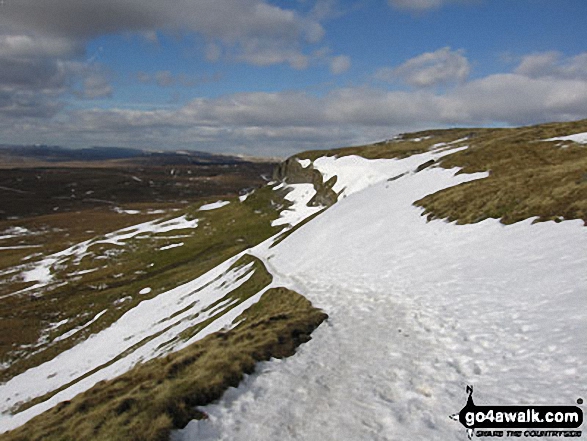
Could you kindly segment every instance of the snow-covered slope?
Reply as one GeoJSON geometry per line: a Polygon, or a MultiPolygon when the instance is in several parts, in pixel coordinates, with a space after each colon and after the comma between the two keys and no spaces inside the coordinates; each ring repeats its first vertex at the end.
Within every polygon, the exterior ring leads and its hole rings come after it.
{"type": "MultiPolygon", "coordinates": [[[[191,423],[173,435],[174,440],[344,440],[465,439],[464,429],[447,417],[461,409],[465,402],[465,385],[473,384],[477,404],[573,404],[587,393],[587,345],[583,342],[587,329],[587,230],[581,221],[531,223],[532,219],[505,226],[492,218],[469,226],[438,220],[428,222],[414,202],[445,188],[488,177],[488,173],[465,174],[433,165],[437,159],[467,149],[462,138],[458,142],[434,144],[428,151],[401,159],[370,160],[356,156],[314,158],[299,161],[301,167],[318,169],[339,199],[332,207],[307,206],[317,193],[314,183],[284,183],[264,189],[271,194],[286,190],[289,203],[273,225],[301,225],[286,236],[281,233],[233,257],[194,280],[137,303],[111,325],[46,362],[21,373],[0,386],[0,432],[17,427],[43,411],[92,387],[96,382],[117,377],[142,362],[181,349],[217,330],[235,327],[239,314],[259,300],[270,287],[287,287],[301,294],[330,316],[292,358],[266,362],[238,388],[229,390],[220,402],[205,408],[210,420],[191,423]],[[13,416],[16,407],[34,398],[39,402],[13,416]],[[232,294],[256,279],[246,296],[232,294]]],[[[50,282],[48,269],[63,259],[77,259],[94,243],[120,244],[148,230],[166,231],[181,228],[206,229],[206,224],[183,216],[164,222],[154,221],[119,230],[93,242],[84,242],[26,267],[30,278],[42,285],[50,282]]],[[[226,204],[220,201],[201,208],[214,213],[226,204]]],[[[151,286],[142,285],[138,296],[149,294],[151,286]]],[[[177,243],[156,249],[166,252],[177,243]]],[[[99,310],[90,324],[106,312],[99,310]]]]}
{"type": "Polygon", "coordinates": [[[254,275],[253,263],[238,265],[240,254],[193,281],[140,303],[108,328],[96,334],[46,363],[26,371],[0,386],[0,433],[18,426],[60,402],[67,400],[88,389],[101,380],[110,379],[126,372],[138,363],[181,349],[211,333],[234,326],[233,321],[246,309],[258,300],[264,290],[245,300],[230,297],[230,292],[240,287],[254,275]],[[13,407],[46,394],[51,394],[32,407],[14,415],[9,414],[13,407]],[[194,334],[190,339],[180,338],[182,334],[192,329],[194,334]]]}
{"type": "Polygon", "coordinates": [[[293,358],[267,362],[239,388],[228,391],[220,402],[205,408],[211,419],[192,423],[174,435],[174,440],[432,440],[465,439],[464,429],[448,417],[465,405],[465,385],[475,385],[477,404],[574,404],[579,397],[587,397],[587,271],[587,230],[581,221],[532,223],[532,219],[506,226],[491,218],[473,225],[458,225],[439,220],[427,222],[413,202],[438,190],[487,175],[456,175],[456,169],[427,168],[415,174],[416,167],[434,156],[430,153],[399,160],[367,161],[357,157],[321,158],[313,162],[327,177],[337,175],[337,190],[347,196],[273,248],[262,245],[253,250],[279,282],[293,288],[331,316],[293,358]]]}

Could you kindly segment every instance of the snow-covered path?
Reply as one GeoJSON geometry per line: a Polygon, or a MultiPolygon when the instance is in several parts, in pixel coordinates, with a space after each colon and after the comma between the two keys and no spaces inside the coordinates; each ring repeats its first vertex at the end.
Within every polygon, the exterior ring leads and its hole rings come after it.
{"type": "MultiPolygon", "coordinates": [[[[291,358],[267,362],[239,388],[230,390],[219,403],[205,408],[211,419],[192,423],[174,435],[175,440],[343,440],[466,439],[464,428],[447,417],[465,405],[465,385],[474,384],[476,404],[574,404],[579,397],[587,398],[587,230],[580,221],[532,224],[530,220],[506,227],[492,219],[473,225],[458,226],[441,221],[426,222],[412,202],[427,194],[479,176],[454,175],[455,170],[429,169],[391,181],[384,180],[366,188],[362,186],[271,250],[258,248],[255,254],[265,259],[275,277],[299,292],[331,316],[291,358]]],[[[389,171],[398,172],[402,162],[395,161],[389,171]]],[[[415,164],[404,162],[405,171],[413,170],[415,164]]]]}

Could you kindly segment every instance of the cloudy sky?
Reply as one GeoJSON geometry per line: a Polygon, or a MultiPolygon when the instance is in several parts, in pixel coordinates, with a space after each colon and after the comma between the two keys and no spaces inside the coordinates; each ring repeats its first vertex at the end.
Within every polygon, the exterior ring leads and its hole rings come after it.
{"type": "Polygon", "coordinates": [[[458,126],[511,126],[559,120],[587,118],[587,0],[68,0],[0,0],[0,144],[55,144],[72,147],[99,146],[124,146],[155,149],[188,149],[282,157],[302,150],[358,144],[381,140],[405,131],[458,126]]]}

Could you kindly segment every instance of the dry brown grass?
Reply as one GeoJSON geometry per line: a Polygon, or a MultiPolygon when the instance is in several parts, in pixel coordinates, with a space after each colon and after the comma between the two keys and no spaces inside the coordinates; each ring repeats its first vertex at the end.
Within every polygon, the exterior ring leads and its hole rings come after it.
{"type": "MultiPolygon", "coordinates": [[[[40,296],[33,296],[29,293],[3,298],[0,307],[0,361],[12,363],[8,368],[0,370],[0,380],[5,381],[29,368],[41,364],[96,332],[108,326],[140,302],[197,277],[229,258],[277,233],[280,228],[271,227],[271,221],[279,215],[273,206],[281,200],[277,193],[268,188],[257,191],[242,204],[237,200],[221,209],[199,212],[198,205],[188,209],[188,214],[200,219],[199,226],[182,240],[184,246],[161,252],[157,248],[169,242],[162,240],[129,240],[124,254],[108,260],[108,266],[91,259],[83,259],[81,266],[67,265],[56,276],[56,281],[64,280],[68,283],[52,290],[44,290],[40,296]],[[109,310],[89,327],[67,339],[52,343],[59,335],[85,324],[104,309],[109,310]],[[71,319],[67,324],[51,332],[46,343],[40,342],[40,337],[49,324],[58,322],[65,319],[71,319]],[[80,280],[63,276],[67,272],[91,268],[93,264],[101,269],[83,276],[80,280]],[[137,293],[147,285],[153,290],[148,296],[137,293]],[[33,350],[25,345],[37,345],[33,350]],[[129,299],[118,303],[123,298],[129,299]]],[[[99,211],[94,218],[83,213],[78,216],[59,215],[71,234],[67,239],[83,239],[86,230],[101,231],[105,228],[103,222],[112,228],[118,222],[137,223],[144,219],[139,215],[128,216],[99,211]]],[[[70,244],[59,240],[60,233],[56,231],[42,248],[47,253],[65,248],[70,244]]],[[[8,282],[0,290],[7,294],[23,287],[23,282],[8,282]]],[[[180,216],[182,212],[169,215],[180,216]]]]}
{"type": "Polygon", "coordinates": [[[257,361],[285,357],[293,354],[298,345],[309,340],[309,335],[327,316],[298,294],[285,288],[275,288],[266,292],[257,304],[245,311],[237,321],[243,319],[237,327],[230,331],[213,334],[181,351],[148,362],[113,380],[99,383],[88,391],[36,417],[20,428],[0,436],[1,441],[57,440],[61,441],[94,440],[114,441],[118,440],[155,441],[168,440],[171,429],[184,427],[190,420],[205,416],[195,408],[219,399],[226,388],[238,385],[244,374],[253,372],[257,361]]]}
{"type": "Polygon", "coordinates": [[[399,138],[370,145],[322,151],[311,151],[295,155],[301,159],[315,159],[321,156],[337,156],[358,155],[369,159],[400,158],[427,151],[437,143],[453,143],[450,147],[469,146],[466,150],[444,157],[437,165],[447,168],[458,167],[465,173],[489,171],[491,175],[485,179],[459,185],[436,193],[416,201],[416,205],[423,207],[429,219],[441,218],[460,223],[473,223],[488,218],[498,218],[504,223],[511,223],[536,216],[539,221],[570,219],[581,219],[587,223],[587,147],[571,142],[544,142],[543,140],[587,131],[587,120],[571,122],[542,124],[536,126],[502,129],[463,129],[431,130],[403,135],[399,138]]]}
{"type": "Polygon", "coordinates": [[[539,221],[570,219],[581,219],[587,223],[587,147],[570,142],[543,142],[544,139],[587,131],[587,120],[570,123],[561,123],[513,129],[497,129],[488,131],[472,138],[468,142],[470,148],[444,158],[439,165],[446,168],[461,167],[463,172],[491,171],[488,178],[467,183],[432,194],[415,203],[423,207],[429,218],[443,218],[460,223],[473,223],[488,218],[496,218],[507,224],[534,217],[539,221]]]}

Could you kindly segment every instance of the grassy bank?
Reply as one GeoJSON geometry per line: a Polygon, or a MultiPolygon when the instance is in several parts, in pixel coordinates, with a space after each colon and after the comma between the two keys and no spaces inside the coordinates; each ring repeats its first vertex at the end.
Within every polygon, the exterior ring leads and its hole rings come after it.
{"type": "MultiPolygon", "coordinates": [[[[227,259],[275,234],[280,229],[271,227],[271,221],[279,216],[275,207],[284,203],[280,196],[269,188],[255,191],[244,203],[235,198],[224,207],[209,211],[198,211],[199,204],[166,216],[170,219],[184,214],[189,218],[198,219],[198,227],[188,230],[178,230],[128,239],[123,246],[108,244],[96,244],[88,249],[88,254],[77,266],[72,258],[53,268],[54,283],[41,289],[3,298],[0,307],[0,361],[9,365],[0,372],[0,380],[6,380],[31,367],[41,364],[96,332],[107,327],[140,302],[156,296],[160,293],[200,276],[227,259]],[[170,249],[160,249],[178,243],[184,244],[170,249]],[[85,327],[90,321],[101,313],[99,319],[85,327]],[[152,289],[146,294],[139,293],[146,287],[152,289]],[[51,326],[64,321],[61,326],[55,328],[51,326]],[[90,271],[81,275],[75,275],[85,271],[90,271]]],[[[7,275],[2,288],[7,294],[27,286],[7,275]]],[[[85,229],[94,230],[99,227],[87,222],[85,229]]],[[[57,248],[58,236],[52,245],[57,248]]],[[[76,218],[72,217],[71,222],[75,224],[76,218]]]]}
{"type": "Polygon", "coordinates": [[[111,381],[101,382],[88,391],[40,415],[18,429],[0,436],[1,441],[57,440],[62,441],[86,439],[110,441],[122,440],[151,441],[167,440],[172,429],[184,427],[191,419],[205,416],[195,408],[217,400],[227,388],[238,384],[244,375],[254,372],[256,362],[274,357],[278,358],[292,355],[298,345],[309,340],[309,334],[327,317],[299,294],[284,288],[274,288],[266,292],[258,303],[243,313],[237,320],[241,323],[230,331],[213,334],[181,351],[148,362],[111,381]]]}
{"type": "Polygon", "coordinates": [[[459,185],[428,196],[414,203],[425,209],[425,214],[429,219],[440,218],[461,223],[473,223],[489,218],[496,218],[507,224],[534,217],[541,221],[571,219],[581,219],[587,223],[587,147],[570,141],[543,141],[550,138],[587,132],[587,120],[573,122],[553,123],[527,127],[500,129],[461,129],[431,130],[403,135],[396,138],[369,145],[343,148],[326,151],[308,151],[295,156],[301,159],[315,159],[321,156],[339,156],[358,155],[368,159],[401,158],[435,149],[468,146],[466,150],[447,156],[433,165],[447,168],[458,167],[467,173],[486,171],[490,173],[488,178],[459,185]]]}

